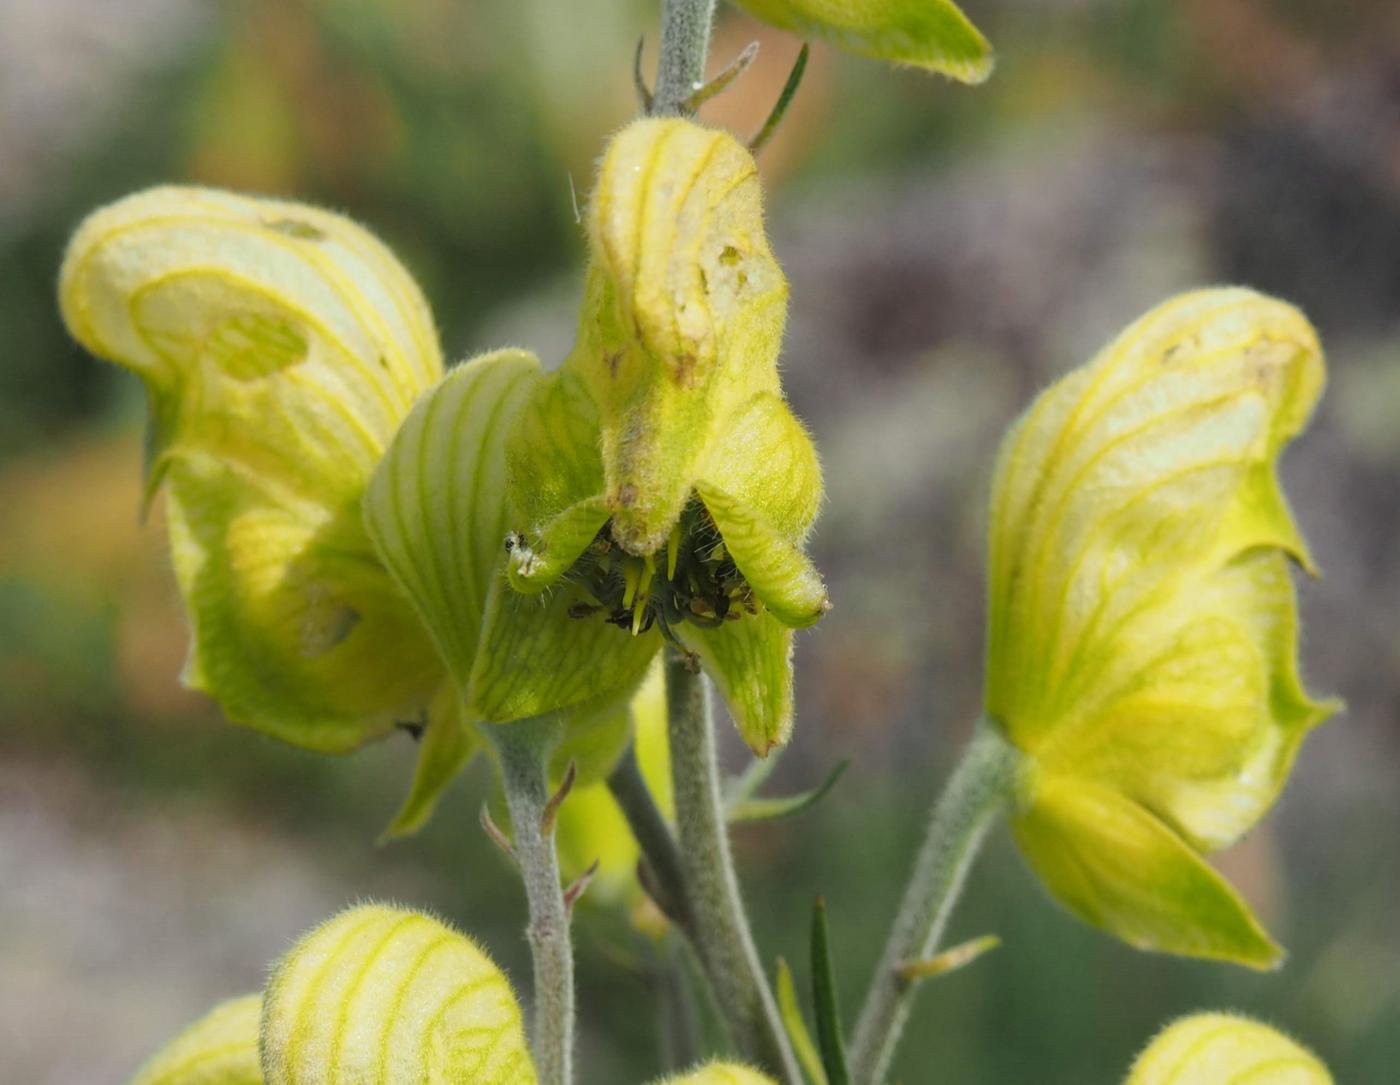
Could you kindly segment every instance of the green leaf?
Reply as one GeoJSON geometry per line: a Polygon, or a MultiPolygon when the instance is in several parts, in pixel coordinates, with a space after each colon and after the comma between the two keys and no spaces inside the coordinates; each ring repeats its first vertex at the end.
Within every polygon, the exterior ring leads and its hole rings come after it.
{"type": "Polygon", "coordinates": [[[829,1085],[821,1058],[808,1030],[799,1005],[791,971],[785,960],[779,957],[777,964],[776,995],[781,1016],[797,1057],[814,1085],[829,1085]]]}
{"type": "Polygon", "coordinates": [[[754,16],[786,30],[823,39],[857,54],[937,72],[964,83],[981,83],[993,69],[993,52],[989,43],[952,0],[735,0],[754,16]]]}
{"type": "Polygon", "coordinates": [[[747,797],[734,800],[727,807],[727,818],[730,823],[776,820],[795,816],[812,808],[830,791],[851,764],[848,758],[837,764],[822,783],[815,788],[790,796],[768,798],[758,797],[747,797]]]}
{"type": "Polygon", "coordinates": [[[849,1085],[849,1080],[837,989],[833,973],[824,900],[819,897],[814,907],[810,939],[814,1006],[817,1030],[823,1062],[829,1085],[849,1085]]]}

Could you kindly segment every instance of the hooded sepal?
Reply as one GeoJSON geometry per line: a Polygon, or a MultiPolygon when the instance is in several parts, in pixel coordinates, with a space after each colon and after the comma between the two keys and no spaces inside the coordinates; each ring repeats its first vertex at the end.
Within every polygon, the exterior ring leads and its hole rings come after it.
{"type": "Polygon", "coordinates": [[[431,317],[412,278],[371,234],[343,217],[300,205],[194,188],[163,187],[133,195],[87,218],[69,246],[59,281],[64,320],[84,347],[139,374],[150,397],[149,488],[166,483],[174,565],[194,633],[186,679],[218,700],[229,717],[297,744],[323,750],[349,750],[422,708],[436,683],[431,655],[409,609],[377,563],[359,522],[359,502],[367,479],[411,403],[442,371],[431,317]]]}

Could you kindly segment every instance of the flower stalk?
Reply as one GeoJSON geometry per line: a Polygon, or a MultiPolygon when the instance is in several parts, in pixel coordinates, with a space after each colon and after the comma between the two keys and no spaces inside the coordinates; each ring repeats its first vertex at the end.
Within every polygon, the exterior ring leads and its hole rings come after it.
{"type": "Polygon", "coordinates": [[[498,753],[504,790],[512,822],[513,850],[526,891],[529,917],[526,933],[533,961],[535,1010],[529,1039],[541,1085],[572,1085],[575,1023],[574,967],[569,927],[569,909],[565,900],[554,839],[553,814],[563,796],[550,794],[547,774],[548,756],[561,737],[562,724],[552,715],[487,728],[498,753]]]}
{"type": "Polygon", "coordinates": [[[729,846],[716,752],[711,698],[705,681],[688,656],[669,648],[666,657],[666,680],[673,780],[682,878],[692,924],[690,932],[701,963],[741,1054],[776,1073],[791,1085],[801,1085],[802,1079],[758,955],[741,897],[729,846]]]}
{"type": "Polygon", "coordinates": [[[695,112],[690,100],[702,86],[714,14],[715,0],[662,0],[661,38],[657,81],[648,113],[654,116],[686,116],[695,112]]]}
{"type": "Polygon", "coordinates": [[[978,722],[972,741],[934,806],[928,828],[898,912],[860,1014],[850,1054],[851,1079],[862,1085],[873,1085],[884,1080],[909,1013],[917,984],[905,971],[907,964],[933,955],[964,887],[965,879],[993,822],[1010,801],[1018,755],[987,720],[978,722]]]}

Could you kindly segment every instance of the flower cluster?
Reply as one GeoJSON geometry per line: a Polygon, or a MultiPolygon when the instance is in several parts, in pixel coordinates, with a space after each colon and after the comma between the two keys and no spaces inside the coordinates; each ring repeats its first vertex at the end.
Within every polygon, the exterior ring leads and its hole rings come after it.
{"type": "Polygon", "coordinates": [[[81,343],[142,376],[152,407],[150,490],[166,483],[173,558],[194,631],[186,681],[216,698],[230,718],[315,750],[345,751],[402,725],[423,737],[418,776],[392,831],[415,829],[478,744],[478,727],[559,712],[571,720],[558,761],[577,760],[586,783],[604,774],[628,737],[629,700],[664,640],[689,651],[717,680],[747,741],[760,754],[787,740],[792,723],[791,633],[827,610],[825,587],[802,550],[823,492],[814,446],[783,400],[776,367],[788,291],[763,231],[760,187],[752,155],[728,134],[678,119],[636,121],[611,141],[588,212],[591,259],[575,349],[553,374],[525,351],[501,350],[475,358],[445,374],[431,318],[413,279],[371,235],[342,217],[302,206],[197,189],[158,188],[93,214],[72,240],[60,279],[63,314],[81,343]]]}

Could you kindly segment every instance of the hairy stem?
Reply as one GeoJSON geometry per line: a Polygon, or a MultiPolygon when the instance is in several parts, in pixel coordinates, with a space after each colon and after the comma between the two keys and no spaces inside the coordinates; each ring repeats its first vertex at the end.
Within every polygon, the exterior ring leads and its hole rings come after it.
{"type": "Polygon", "coordinates": [[[684,104],[702,86],[716,0],[662,0],[661,38],[657,80],[649,113],[656,116],[678,116],[689,112],[684,104]]]}
{"type": "Polygon", "coordinates": [[[486,727],[499,754],[505,793],[511,819],[514,852],[526,890],[529,918],[526,934],[533,960],[535,1006],[530,1045],[541,1085],[571,1085],[573,1076],[574,1018],[574,975],[568,911],[562,889],[552,821],[546,814],[550,799],[547,766],[549,753],[559,740],[561,725],[555,717],[543,717],[486,727]]]}
{"type": "Polygon", "coordinates": [[[919,855],[861,1012],[850,1054],[851,1078],[858,1085],[878,1085],[883,1081],[912,1005],[916,984],[900,977],[903,964],[929,957],[935,950],[964,885],[965,878],[990,827],[1008,801],[1018,755],[990,724],[981,721],[963,757],[935,805],[919,855]]]}
{"type": "Polygon", "coordinates": [[[701,964],[742,1054],[794,1085],[801,1085],[802,1080],[750,932],[733,866],[721,793],[710,698],[706,683],[687,656],[668,648],[666,663],[667,703],[682,882],[692,921],[691,935],[701,964]]]}

